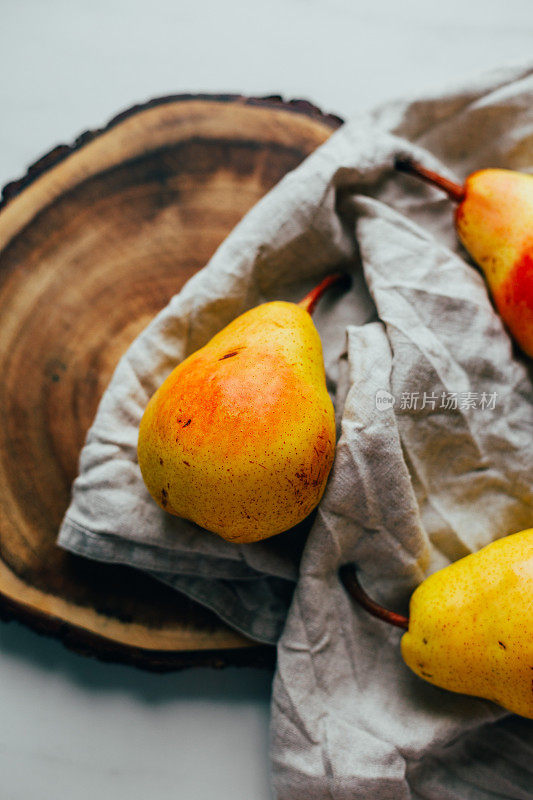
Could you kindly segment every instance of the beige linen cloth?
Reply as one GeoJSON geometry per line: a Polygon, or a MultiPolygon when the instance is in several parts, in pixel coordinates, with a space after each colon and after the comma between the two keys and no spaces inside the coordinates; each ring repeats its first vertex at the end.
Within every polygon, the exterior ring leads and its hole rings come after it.
{"type": "Polygon", "coordinates": [[[378,601],[404,611],[413,588],[429,573],[507,533],[533,526],[533,394],[530,365],[517,354],[489,300],[485,283],[455,239],[451,203],[440,193],[392,170],[396,153],[412,153],[425,164],[460,180],[478,167],[499,166],[525,171],[533,168],[533,68],[517,68],[497,72],[436,98],[392,104],[347,123],[247,215],[212,258],[135,341],[121,361],[104,396],[84,447],[70,505],[59,535],[60,546],[93,559],[129,564],[152,574],[214,610],[226,621],[261,642],[279,642],[272,706],[272,772],[274,791],[279,800],[404,800],[530,799],[533,795],[533,722],[509,715],[489,702],[452,694],[421,681],[404,667],[399,650],[400,632],[353,607],[339,581],[338,566],[351,560],[358,563],[364,585],[378,601]],[[328,383],[337,410],[338,438],[335,464],[307,541],[298,530],[255,545],[233,545],[161,511],[144,489],[136,458],[137,429],[146,401],[174,366],[245,309],[269,299],[299,299],[318,279],[341,264],[355,276],[351,290],[324,298],[315,316],[324,346],[328,383]]]}

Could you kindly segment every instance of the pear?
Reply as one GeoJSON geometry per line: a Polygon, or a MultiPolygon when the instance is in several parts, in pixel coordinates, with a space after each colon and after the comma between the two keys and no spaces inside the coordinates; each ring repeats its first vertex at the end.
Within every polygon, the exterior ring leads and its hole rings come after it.
{"type": "Polygon", "coordinates": [[[533,356],[533,175],[502,169],[486,169],[475,172],[468,177],[463,187],[421,166],[408,158],[398,158],[395,165],[399,170],[413,174],[442,189],[458,204],[455,214],[456,230],[463,245],[483,271],[496,308],[516,342],[527,355],[533,356]]]}
{"type": "Polygon", "coordinates": [[[406,630],[401,642],[403,660],[418,676],[437,686],[456,692],[488,699],[521,716],[533,719],[533,528],[502,538],[438,571],[421,583],[411,597],[409,619],[382,608],[368,598],[360,586],[352,566],[342,567],[341,576],[351,595],[373,615],[406,630]]]}
{"type": "Polygon", "coordinates": [[[335,448],[334,408],[327,392],[321,342],[310,315],[323,291],[346,276],[330,275],[298,304],[281,301],[267,302],[242,314],[176,367],[150,399],[139,426],[138,461],[145,484],[155,501],[167,512],[192,521],[227,540],[240,543],[258,541],[290,529],[305,518],[320,502],[333,461],[335,448]]]}

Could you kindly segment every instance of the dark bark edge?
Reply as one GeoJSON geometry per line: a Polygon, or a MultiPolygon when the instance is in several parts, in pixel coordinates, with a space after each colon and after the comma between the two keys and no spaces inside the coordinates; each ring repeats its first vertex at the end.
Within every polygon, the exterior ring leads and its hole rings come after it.
{"type": "Polygon", "coordinates": [[[235,94],[190,94],[184,93],[157,97],[131,107],[119,113],[100,129],[88,130],[80,134],[72,144],[59,144],[29,166],[25,175],[6,184],[2,190],[0,201],[0,210],[6,206],[8,202],[18,195],[44,173],[63,161],[69,156],[99,136],[135,114],[160,105],[171,103],[203,100],[209,102],[234,102],[246,105],[257,106],[289,111],[307,116],[319,120],[334,130],[343,124],[343,120],[335,114],[321,112],[319,108],[307,100],[297,99],[286,101],[279,95],[273,95],[262,97],[247,97],[235,94]]]}
{"type": "Polygon", "coordinates": [[[38,634],[50,636],[58,640],[70,650],[81,655],[95,658],[104,662],[119,663],[136,667],[148,671],[161,673],[180,670],[192,667],[208,667],[218,669],[226,667],[252,667],[272,670],[275,665],[275,647],[261,644],[229,649],[221,649],[180,651],[150,650],[118,643],[58,618],[27,607],[0,593],[0,621],[5,622],[19,621],[38,634]]]}

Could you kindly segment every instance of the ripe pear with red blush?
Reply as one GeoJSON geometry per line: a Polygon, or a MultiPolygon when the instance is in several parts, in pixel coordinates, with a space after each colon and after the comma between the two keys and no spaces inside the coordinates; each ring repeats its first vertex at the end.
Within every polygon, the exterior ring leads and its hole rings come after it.
{"type": "Polygon", "coordinates": [[[533,358],[533,175],[505,169],[485,169],[474,172],[466,180],[463,187],[407,158],[396,158],[396,169],[414,175],[443,190],[458,204],[455,213],[455,222],[457,233],[463,245],[483,271],[496,308],[511,334],[524,353],[533,358]]]}
{"type": "Polygon", "coordinates": [[[139,426],[138,459],[144,482],[155,501],[167,512],[192,521],[227,540],[238,543],[256,542],[290,529],[304,519],[316,506],[323,495],[335,452],[335,425],[333,404],[327,392],[321,342],[310,313],[326,288],[347,278],[339,274],[328,276],[298,304],[279,301],[264,303],[238,316],[201,348],[178,365],[150,399],[139,426]]]}

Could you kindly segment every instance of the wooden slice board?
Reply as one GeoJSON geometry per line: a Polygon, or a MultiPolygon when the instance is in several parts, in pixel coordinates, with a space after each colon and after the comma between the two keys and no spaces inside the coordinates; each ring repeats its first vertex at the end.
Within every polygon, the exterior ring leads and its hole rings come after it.
{"type": "Polygon", "coordinates": [[[157,99],[119,115],[103,130],[84,134],[71,146],[60,146],[31,167],[24,178],[6,186],[0,206],[0,582],[0,614],[61,638],[68,646],[88,654],[154,669],[170,669],[196,664],[273,663],[273,649],[256,646],[220,622],[216,616],[176,592],[128,568],[95,563],[63,552],[55,543],[58,528],[68,503],[80,451],[100,398],[121,354],[151,319],[206,261],[250,207],[330,135],[341,121],[302,101],[284,103],[278,98],[250,99],[234,96],[177,96],[157,99]]]}

